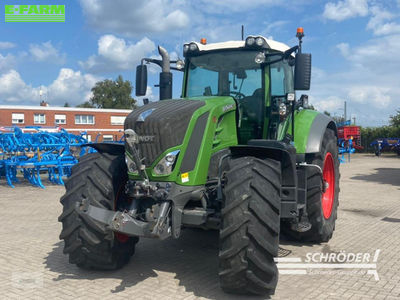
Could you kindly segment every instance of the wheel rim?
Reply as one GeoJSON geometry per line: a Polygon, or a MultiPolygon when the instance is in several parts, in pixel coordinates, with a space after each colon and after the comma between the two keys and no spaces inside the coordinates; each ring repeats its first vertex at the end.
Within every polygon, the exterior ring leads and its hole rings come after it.
{"type": "Polygon", "coordinates": [[[324,192],[322,195],[322,206],[323,214],[325,219],[329,219],[331,215],[334,201],[335,191],[335,175],[334,162],[332,154],[328,152],[325,157],[323,169],[323,179],[325,187],[324,192]]]}

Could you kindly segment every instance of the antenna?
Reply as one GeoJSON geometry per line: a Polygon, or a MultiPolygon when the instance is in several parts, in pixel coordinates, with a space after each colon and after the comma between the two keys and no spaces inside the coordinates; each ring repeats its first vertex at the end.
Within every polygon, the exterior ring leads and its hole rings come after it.
{"type": "Polygon", "coordinates": [[[241,25],[241,38],[243,42],[244,39],[244,25],[241,25]]]}
{"type": "Polygon", "coordinates": [[[43,92],[41,86],[40,87],[39,93],[40,99],[40,106],[42,103],[42,98],[43,92]]]}

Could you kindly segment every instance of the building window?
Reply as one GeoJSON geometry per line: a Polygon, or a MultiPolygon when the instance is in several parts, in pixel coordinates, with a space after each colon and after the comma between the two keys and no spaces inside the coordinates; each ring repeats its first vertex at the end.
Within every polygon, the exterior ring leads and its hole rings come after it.
{"type": "Polygon", "coordinates": [[[64,114],[55,114],[55,124],[59,125],[60,124],[66,124],[66,115],[64,114]]]}
{"type": "Polygon", "coordinates": [[[12,113],[12,124],[23,124],[24,122],[24,114],[22,113],[12,113]]]}
{"type": "Polygon", "coordinates": [[[45,118],[45,114],[34,114],[34,124],[45,124],[46,122],[45,118]]]}
{"type": "Polygon", "coordinates": [[[111,125],[124,125],[124,122],[126,118],[126,116],[111,116],[111,125]]]}
{"type": "Polygon", "coordinates": [[[113,135],[103,135],[103,142],[111,142],[115,139],[113,139],[113,135]]]}
{"type": "Polygon", "coordinates": [[[95,124],[95,119],[93,115],[75,115],[75,124],[95,124]]]}
{"type": "Polygon", "coordinates": [[[91,135],[86,134],[86,135],[81,136],[89,142],[91,142],[92,138],[91,140],[91,135]]]}

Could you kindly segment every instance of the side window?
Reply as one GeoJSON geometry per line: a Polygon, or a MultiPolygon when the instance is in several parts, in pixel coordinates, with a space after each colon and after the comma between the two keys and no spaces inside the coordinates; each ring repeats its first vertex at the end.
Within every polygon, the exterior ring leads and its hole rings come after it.
{"type": "Polygon", "coordinates": [[[200,67],[196,67],[190,71],[188,81],[188,88],[187,95],[188,97],[205,96],[218,95],[218,72],[206,69],[200,67]]]}
{"type": "Polygon", "coordinates": [[[284,84],[285,78],[285,73],[283,68],[279,62],[278,66],[277,64],[272,65],[270,70],[271,74],[271,96],[280,96],[285,95],[285,82],[284,84]]]}
{"type": "Polygon", "coordinates": [[[270,69],[271,79],[271,96],[283,96],[288,93],[293,92],[293,73],[292,69],[287,62],[282,61],[271,65],[270,69]]]}

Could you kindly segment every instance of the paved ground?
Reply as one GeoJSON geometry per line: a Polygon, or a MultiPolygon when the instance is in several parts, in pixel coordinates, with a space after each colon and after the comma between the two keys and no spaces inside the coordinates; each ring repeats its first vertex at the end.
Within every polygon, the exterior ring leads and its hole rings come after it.
{"type": "MultiPolygon", "coordinates": [[[[119,271],[107,272],[85,271],[67,263],[68,259],[62,252],[63,244],[58,238],[61,227],[57,220],[61,207],[58,200],[63,193],[63,188],[47,184],[46,191],[20,184],[16,189],[8,188],[2,179],[0,188],[0,299],[84,299],[194,299],[198,298],[219,299],[247,299],[224,294],[219,287],[217,275],[217,233],[186,230],[180,240],[169,240],[162,242],[155,240],[143,240],[138,244],[137,252],[127,267],[119,271]]],[[[307,253],[367,252],[373,256],[377,249],[381,250],[377,263],[379,281],[362,269],[310,269],[307,275],[281,275],[274,299],[363,299],[367,298],[386,299],[400,299],[400,158],[394,157],[354,156],[351,162],[341,165],[341,187],[339,215],[333,239],[328,244],[314,245],[298,245],[283,241],[281,247],[291,251],[287,258],[300,257],[304,263],[307,253]],[[320,274],[329,271],[333,274],[320,274]]]]}

